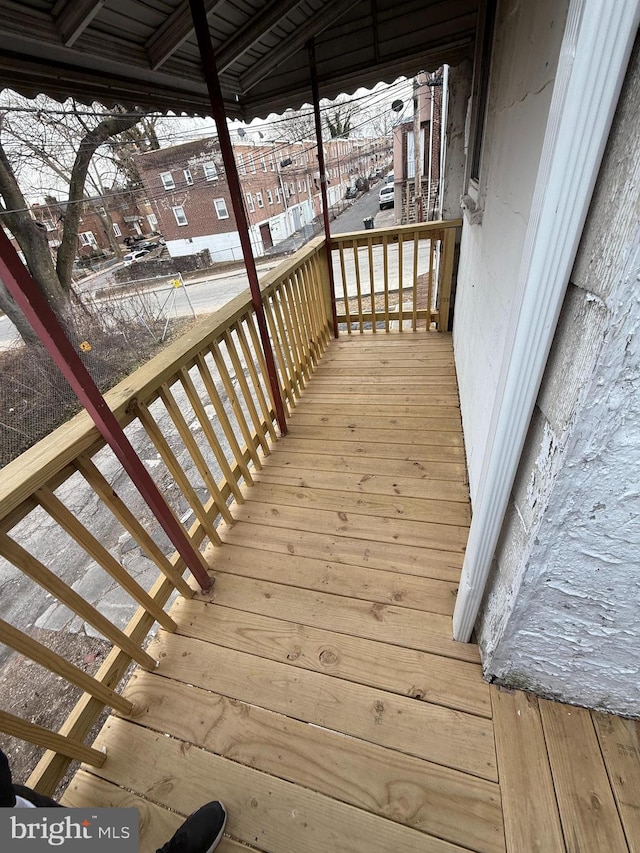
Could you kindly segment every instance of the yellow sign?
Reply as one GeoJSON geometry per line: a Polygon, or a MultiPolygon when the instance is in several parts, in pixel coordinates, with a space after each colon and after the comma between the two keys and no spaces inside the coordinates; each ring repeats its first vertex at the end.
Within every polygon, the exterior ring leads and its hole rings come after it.
{"type": "Polygon", "coordinates": [[[89,342],[85,340],[79,344],[80,348],[83,352],[89,352],[92,350],[92,346],[89,342]]]}
{"type": "Polygon", "coordinates": [[[173,282],[173,286],[176,288],[178,288],[182,286],[182,283],[180,279],[174,279],[173,282]]]}

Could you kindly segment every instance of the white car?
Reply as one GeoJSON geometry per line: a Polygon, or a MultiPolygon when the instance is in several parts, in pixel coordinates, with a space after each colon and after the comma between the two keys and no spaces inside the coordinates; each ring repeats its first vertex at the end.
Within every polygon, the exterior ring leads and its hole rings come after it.
{"type": "Polygon", "coordinates": [[[150,253],[150,249],[140,249],[131,252],[125,255],[123,259],[123,265],[126,266],[131,264],[136,261],[140,260],[150,253]]]}
{"type": "Polygon", "coordinates": [[[380,210],[382,210],[387,207],[394,207],[394,196],[395,190],[393,184],[386,184],[380,189],[378,198],[380,210]]]}

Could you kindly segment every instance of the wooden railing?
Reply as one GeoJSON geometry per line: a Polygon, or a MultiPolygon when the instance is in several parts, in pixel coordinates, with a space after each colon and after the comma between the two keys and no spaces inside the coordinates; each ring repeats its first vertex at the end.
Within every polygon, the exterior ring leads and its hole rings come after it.
{"type": "Polygon", "coordinates": [[[339,329],[348,332],[381,331],[419,329],[448,331],[456,230],[462,224],[460,220],[432,222],[337,235],[331,238],[339,329]]]}
{"type": "MultiPolygon", "coordinates": [[[[0,711],[0,730],[46,749],[28,783],[44,793],[51,793],[73,758],[99,766],[105,757],[85,743],[86,736],[105,706],[129,713],[132,705],[115,691],[131,660],[150,671],[157,665],[143,647],[155,622],[172,632],[176,626],[164,608],[174,590],[189,598],[195,593],[184,577],[185,564],[177,554],[168,557],[156,541],[157,525],[141,521],[134,507],[135,487],[129,482],[127,497],[115,492],[110,480],[123,471],[84,411],[14,461],[0,473],[0,555],[21,571],[24,596],[37,585],[112,643],[112,649],[93,677],[11,623],[0,619],[0,642],[53,672],[84,692],[59,732],[50,731],[7,711],[0,711]],[[120,629],[65,581],[53,555],[46,559],[33,544],[32,530],[47,529],[49,538],[55,529],[75,542],[131,599],[133,615],[125,629],[120,629]],[[82,518],[82,506],[96,501],[120,533],[126,532],[157,569],[157,577],[148,590],[143,588],[82,518]]],[[[145,460],[154,455],[152,473],[171,484],[173,511],[192,522],[186,531],[195,547],[221,543],[217,528],[220,521],[233,522],[233,502],[243,503],[242,487],[253,484],[252,471],[260,468],[277,435],[275,412],[250,297],[243,294],[206,319],[105,395],[108,404],[145,460]]],[[[319,238],[262,279],[261,290],[286,412],[290,412],[329,342],[329,313],[325,244],[319,238]]]]}

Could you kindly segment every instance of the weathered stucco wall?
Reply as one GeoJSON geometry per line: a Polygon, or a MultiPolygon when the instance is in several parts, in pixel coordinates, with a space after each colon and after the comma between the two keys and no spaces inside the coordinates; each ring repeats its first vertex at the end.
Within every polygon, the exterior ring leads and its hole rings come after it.
{"type": "Polygon", "coordinates": [[[491,71],[491,77],[480,181],[480,216],[465,216],[462,238],[453,330],[472,502],[476,496],[482,461],[500,369],[510,309],[522,253],[568,3],[548,0],[531,3],[520,0],[506,0],[499,5],[491,71]]]}
{"type": "Polygon", "coordinates": [[[479,638],[487,676],[566,701],[640,717],[640,361],[640,55],[636,44],[612,129],[519,470],[479,623],[479,638]]]}

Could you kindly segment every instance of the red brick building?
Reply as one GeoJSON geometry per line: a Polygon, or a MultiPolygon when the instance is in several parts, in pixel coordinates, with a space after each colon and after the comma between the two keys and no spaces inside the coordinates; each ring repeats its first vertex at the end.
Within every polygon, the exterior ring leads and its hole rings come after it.
{"type": "MultiPolygon", "coordinates": [[[[242,257],[239,237],[217,138],[207,138],[137,155],[136,162],[145,190],[157,216],[159,230],[165,238],[171,256],[187,255],[208,249],[213,261],[238,260],[242,257]]],[[[255,256],[260,256],[268,249],[310,223],[321,213],[320,181],[315,143],[308,141],[291,143],[273,142],[251,142],[245,140],[233,146],[243,192],[243,201],[250,225],[250,234],[255,256]]],[[[366,175],[383,148],[383,140],[330,140],[324,144],[327,165],[329,205],[336,204],[359,175],[366,175]]]]}
{"type": "MultiPolygon", "coordinates": [[[[130,191],[114,192],[107,196],[83,200],[83,209],[78,228],[78,243],[77,254],[79,259],[107,256],[128,250],[126,241],[130,238],[150,236],[156,232],[157,221],[156,216],[148,201],[135,192],[130,191]]],[[[45,198],[45,203],[31,205],[32,216],[46,228],[49,245],[54,256],[61,242],[63,223],[67,207],[67,203],[50,196],[45,198]]]]}

